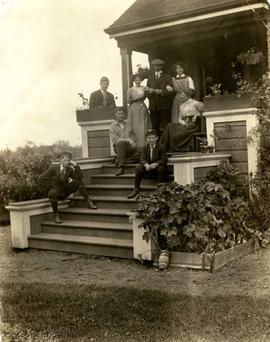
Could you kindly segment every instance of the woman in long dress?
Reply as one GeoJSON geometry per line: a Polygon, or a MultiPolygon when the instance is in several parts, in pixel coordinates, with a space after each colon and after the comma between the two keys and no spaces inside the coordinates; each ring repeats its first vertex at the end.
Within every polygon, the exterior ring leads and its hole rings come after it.
{"type": "Polygon", "coordinates": [[[177,122],[173,123],[169,123],[166,127],[160,139],[161,144],[165,145],[167,152],[180,151],[188,151],[192,150],[193,133],[199,131],[200,127],[197,119],[201,116],[201,112],[203,112],[204,107],[203,103],[193,99],[183,92],[180,99],[179,114],[177,122]]]}
{"type": "Polygon", "coordinates": [[[194,83],[191,77],[185,75],[185,63],[181,62],[176,62],[173,67],[174,75],[172,79],[173,87],[176,94],[173,101],[172,108],[172,113],[171,122],[177,122],[178,120],[179,113],[179,109],[183,99],[181,95],[183,92],[187,94],[191,97],[193,97],[195,93],[195,90],[194,83]]]}
{"type": "Polygon", "coordinates": [[[136,137],[136,144],[139,149],[143,147],[145,143],[145,134],[147,130],[147,126],[149,118],[148,110],[144,102],[145,98],[145,87],[141,85],[142,79],[139,75],[134,75],[134,81],[135,85],[127,90],[127,96],[128,110],[127,125],[128,129],[131,135],[136,137]]]}

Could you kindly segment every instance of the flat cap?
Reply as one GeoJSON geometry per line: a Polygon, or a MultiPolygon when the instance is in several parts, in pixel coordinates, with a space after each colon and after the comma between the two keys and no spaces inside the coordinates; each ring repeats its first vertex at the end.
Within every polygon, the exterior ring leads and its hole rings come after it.
{"type": "Polygon", "coordinates": [[[163,60],[159,59],[155,59],[150,63],[153,65],[164,65],[165,63],[163,60]]]}
{"type": "Polygon", "coordinates": [[[158,136],[157,131],[153,129],[149,129],[146,133],[145,136],[147,137],[151,135],[153,135],[158,136]]]}

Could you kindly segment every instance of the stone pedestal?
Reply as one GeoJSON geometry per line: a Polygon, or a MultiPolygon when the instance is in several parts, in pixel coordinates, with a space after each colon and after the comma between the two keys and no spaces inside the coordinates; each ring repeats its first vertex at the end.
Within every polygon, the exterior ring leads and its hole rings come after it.
{"type": "Polygon", "coordinates": [[[169,159],[169,163],[173,165],[174,177],[174,181],[181,185],[185,185],[190,184],[196,180],[196,178],[203,178],[209,170],[211,168],[219,165],[222,160],[229,160],[231,156],[230,154],[205,153],[193,152],[195,153],[192,153],[175,154],[169,159]]]}

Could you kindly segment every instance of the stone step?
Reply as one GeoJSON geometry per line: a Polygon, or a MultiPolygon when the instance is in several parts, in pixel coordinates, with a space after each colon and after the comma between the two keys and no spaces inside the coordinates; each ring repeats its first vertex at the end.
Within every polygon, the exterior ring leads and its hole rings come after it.
{"type": "Polygon", "coordinates": [[[60,251],[65,252],[82,253],[86,254],[108,256],[112,257],[127,258],[133,258],[133,244],[132,240],[119,239],[113,238],[96,237],[86,236],[62,234],[41,233],[30,235],[28,239],[30,248],[31,248],[60,251]]]}
{"type": "MultiPolygon", "coordinates": [[[[103,165],[101,174],[115,174],[118,169],[114,164],[105,164],[107,165],[103,165]]],[[[135,174],[135,168],[137,164],[125,164],[124,166],[125,174],[135,174]]],[[[167,167],[168,173],[171,174],[173,173],[173,166],[170,164],[168,164],[167,167]]]]}
{"type": "MultiPolygon", "coordinates": [[[[119,176],[115,176],[115,174],[103,174],[99,175],[95,175],[91,177],[91,180],[93,184],[111,184],[118,185],[116,184],[125,185],[134,185],[135,175],[133,174],[124,174],[119,176]]],[[[157,184],[157,180],[155,179],[148,178],[144,177],[141,183],[143,185],[151,185],[155,186],[157,184]]]]}
{"type": "MultiPolygon", "coordinates": [[[[124,196],[91,196],[92,199],[99,209],[100,208],[121,209],[125,209],[129,210],[135,208],[136,206],[136,200],[134,199],[128,199],[124,196]]],[[[86,208],[86,203],[82,197],[73,195],[74,196],[70,197],[73,203],[72,205],[73,207],[77,207],[86,208]]]]}
{"type": "MultiPolygon", "coordinates": [[[[103,165],[102,169],[102,173],[105,174],[115,174],[118,169],[114,164],[105,164],[107,165],[103,165]]],[[[128,174],[133,174],[136,172],[134,171],[137,164],[125,164],[124,167],[125,173],[128,174]]]]}
{"type": "Polygon", "coordinates": [[[133,237],[132,228],[132,223],[124,223],[102,222],[98,222],[74,220],[65,220],[61,224],[57,224],[51,221],[46,221],[41,223],[41,228],[43,233],[58,234],[62,234],[82,236],[103,237],[120,239],[124,239],[132,241],[133,237]]]}
{"type": "MultiPolygon", "coordinates": [[[[134,189],[134,185],[114,185],[116,184],[109,185],[111,184],[104,185],[98,184],[95,184],[91,185],[87,185],[86,188],[87,188],[90,195],[91,196],[125,196],[125,197],[134,189]]],[[[155,191],[156,187],[157,186],[149,185],[142,185],[141,188],[142,191],[146,191],[147,192],[151,191],[155,191]]]]}
{"type": "Polygon", "coordinates": [[[86,208],[80,208],[68,207],[70,208],[61,209],[59,210],[61,217],[64,221],[67,220],[75,220],[95,222],[105,222],[103,221],[118,223],[129,223],[128,209],[120,209],[98,208],[97,210],[93,210],[86,208]]]}

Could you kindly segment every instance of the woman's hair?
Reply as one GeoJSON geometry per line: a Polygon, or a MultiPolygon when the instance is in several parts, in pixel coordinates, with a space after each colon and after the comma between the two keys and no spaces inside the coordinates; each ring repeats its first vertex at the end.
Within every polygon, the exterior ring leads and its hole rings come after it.
{"type": "Polygon", "coordinates": [[[173,65],[173,69],[172,67],[173,73],[175,76],[176,74],[176,67],[179,66],[182,68],[183,68],[184,72],[186,71],[186,63],[182,61],[178,61],[177,63],[176,61],[173,65]]]}
{"type": "Polygon", "coordinates": [[[143,77],[139,74],[134,74],[133,73],[132,78],[133,83],[137,77],[141,79],[141,81],[143,81],[143,77]]]}

